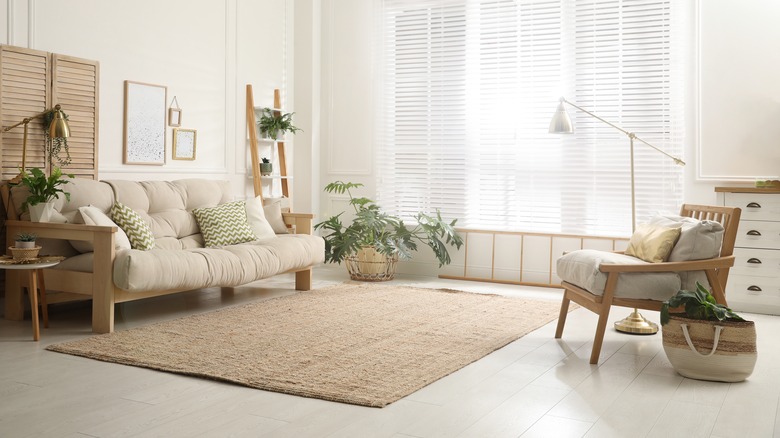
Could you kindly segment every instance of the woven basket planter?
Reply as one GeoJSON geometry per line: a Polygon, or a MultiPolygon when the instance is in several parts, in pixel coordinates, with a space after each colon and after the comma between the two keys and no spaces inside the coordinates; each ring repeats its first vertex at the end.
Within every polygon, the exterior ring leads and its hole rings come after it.
{"type": "Polygon", "coordinates": [[[729,382],[737,382],[742,381],[752,374],[757,358],[755,324],[751,321],[706,321],[691,319],[678,315],[671,315],[671,321],[662,327],[663,346],[669,361],[678,373],[685,377],[702,380],[729,382]]]}
{"type": "Polygon", "coordinates": [[[352,280],[365,281],[388,281],[393,280],[398,260],[397,253],[390,257],[378,252],[372,247],[364,247],[355,254],[345,258],[346,266],[352,280]]]}
{"type": "Polygon", "coordinates": [[[36,258],[41,248],[40,246],[36,246],[32,248],[20,248],[12,246],[8,248],[11,251],[13,259],[16,261],[30,260],[36,258]]]}

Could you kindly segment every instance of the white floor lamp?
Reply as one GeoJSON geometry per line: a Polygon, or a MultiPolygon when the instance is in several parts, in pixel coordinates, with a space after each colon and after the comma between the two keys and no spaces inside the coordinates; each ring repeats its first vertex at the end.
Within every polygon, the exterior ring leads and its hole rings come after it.
{"type": "MultiPolygon", "coordinates": [[[[632,233],[636,228],[635,183],[634,158],[634,142],[638,141],[672,159],[676,164],[684,166],[685,162],[679,158],[671,155],[636,136],[635,134],[624,129],[561,97],[559,104],[549,126],[549,133],[560,134],[569,134],[574,132],[573,126],[564,105],[567,104],[612,127],[627,135],[630,141],[630,177],[632,224],[632,233]]],[[[615,329],[622,332],[640,334],[651,334],[658,332],[658,326],[654,323],[646,320],[635,308],[628,317],[615,323],[615,329]]]]}

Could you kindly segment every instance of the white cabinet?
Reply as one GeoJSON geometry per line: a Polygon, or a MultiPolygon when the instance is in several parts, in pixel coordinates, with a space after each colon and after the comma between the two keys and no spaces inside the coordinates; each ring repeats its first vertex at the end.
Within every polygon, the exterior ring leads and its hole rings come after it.
{"type": "Polygon", "coordinates": [[[716,192],[722,193],[722,205],[742,208],[742,212],[735,245],[735,264],[730,272],[726,289],[726,296],[729,306],[736,311],[780,315],[780,189],[768,189],[728,187],[717,187],[716,192]]]}

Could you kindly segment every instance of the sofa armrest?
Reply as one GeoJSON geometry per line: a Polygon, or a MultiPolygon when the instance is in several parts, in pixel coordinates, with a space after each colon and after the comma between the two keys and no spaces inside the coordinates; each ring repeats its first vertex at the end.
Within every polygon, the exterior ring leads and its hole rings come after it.
{"type": "Polygon", "coordinates": [[[294,228],[294,234],[313,234],[312,224],[314,215],[310,213],[297,213],[283,212],[282,214],[285,224],[294,228]]]}
{"type": "Polygon", "coordinates": [[[10,220],[5,222],[7,229],[7,242],[14,242],[16,234],[24,231],[32,232],[41,238],[45,238],[71,240],[81,240],[94,242],[103,238],[109,237],[113,244],[114,233],[118,231],[118,227],[108,226],[97,226],[81,224],[53,223],[10,220]]]}

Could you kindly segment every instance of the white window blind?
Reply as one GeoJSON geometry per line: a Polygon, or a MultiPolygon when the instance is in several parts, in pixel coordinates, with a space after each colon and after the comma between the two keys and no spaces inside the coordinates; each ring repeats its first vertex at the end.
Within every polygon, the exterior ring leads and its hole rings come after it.
{"type": "MultiPolygon", "coordinates": [[[[547,133],[549,122],[561,95],[675,156],[683,155],[683,65],[679,60],[685,44],[678,14],[671,0],[512,1],[506,0],[383,0],[380,27],[379,86],[380,115],[377,138],[378,200],[385,209],[406,216],[438,208],[446,218],[458,218],[461,227],[586,234],[627,235],[631,232],[629,142],[624,134],[568,106],[576,134],[561,137],[547,133]]],[[[677,211],[682,201],[682,169],[666,156],[638,143],[635,149],[637,216],[640,221],[659,211],[677,211]]]]}

